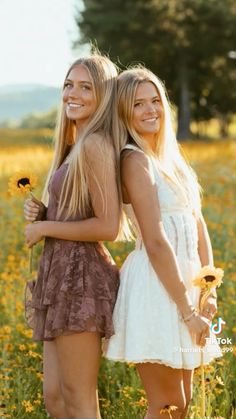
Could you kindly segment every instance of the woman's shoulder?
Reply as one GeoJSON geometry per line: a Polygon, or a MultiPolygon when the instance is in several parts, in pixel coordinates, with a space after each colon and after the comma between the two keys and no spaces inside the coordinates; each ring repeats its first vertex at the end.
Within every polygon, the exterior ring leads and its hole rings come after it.
{"type": "Polygon", "coordinates": [[[115,151],[113,146],[109,139],[104,138],[103,134],[99,132],[95,132],[88,136],[85,141],[84,146],[85,156],[86,160],[90,166],[94,169],[96,167],[100,167],[101,165],[106,167],[111,164],[114,165],[115,159],[115,151]]]}
{"type": "Polygon", "coordinates": [[[95,147],[101,145],[104,143],[104,135],[100,132],[94,132],[92,133],[91,133],[86,137],[85,142],[84,144],[86,149],[92,147],[90,148],[95,147]]]}
{"type": "Polygon", "coordinates": [[[139,147],[136,145],[132,143],[128,143],[122,148],[121,152],[125,151],[126,150],[131,150],[143,152],[140,147],[139,147]]]}
{"type": "Polygon", "coordinates": [[[140,147],[139,147],[131,142],[131,143],[124,144],[126,145],[121,149],[121,161],[125,160],[128,156],[132,156],[132,158],[136,158],[134,157],[138,154],[136,153],[143,153],[143,152],[140,147]]]}
{"type": "Polygon", "coordinates": [[[106,156],[110,156],[114,155],[114,152],[113,147],[110,141],[109,142],[109,138],[105,138],[105,134],[104,136],[102,132],[96,132],[89,134],[85,141],[84,146],[85,151],[88,157],[92,158],[100,155],[104,156],[104,151],[106,155],[106,156]]]}
{"type": "Polygon", "coordinates": [[[150,170],[150,160],[148,156],[143,150],[136,146],[132,144],[128,144],[122,149],[121,158],[121,163],[122,171],[134,172],[134,173],[143,168],[143,170],[150,170]]]}

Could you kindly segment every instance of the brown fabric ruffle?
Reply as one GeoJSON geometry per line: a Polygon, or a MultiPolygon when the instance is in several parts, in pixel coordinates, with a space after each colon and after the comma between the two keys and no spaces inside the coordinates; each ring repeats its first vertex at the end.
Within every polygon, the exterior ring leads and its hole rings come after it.
{"type": "Polygon", "coordinates": [[[25,297],[26,319],[29,326],[33,328],[33,339],[38,340],[50,340],[59,335],[82,331],[98,332],[107,338],[114,334],[112,315],[119,284],[119,275],[118,270],[104,246],[99,243],[74,242],[47,238],[41,259],[38,277],[37,281],[31,281],[27,283],[25,297]]]}

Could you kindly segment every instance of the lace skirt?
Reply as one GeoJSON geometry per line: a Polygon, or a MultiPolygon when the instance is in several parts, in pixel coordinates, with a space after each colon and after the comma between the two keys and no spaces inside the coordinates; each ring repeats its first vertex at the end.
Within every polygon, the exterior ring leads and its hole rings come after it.
{"type": "MultiPolygon", "coordinates": [[[[150,362],[163,364],[172,368],[193,369],[201,365],[201,350],[203,354],[203,363],[206,364],[216,357],[221,357],[221,352],[215,336],[212,332],[208,344],[202,349],[195,343],[190,334],[187,326],[182,320],[177,307],[153,269],[143,244],[139,241],[134,251],[127,258],[120,272],[120,286],[114,311],[113,317],[115,333],[104,346],[104,354],[108,359],[116,361],[138,363],[150,362]]],[[[197,309],[199,298],[199,288],[192,285],[192,281],[199,271],[201,264],[198,256],[192,247],[179,241],[180,252],[177,257],[182,276],[193,303],[197,309]]],[[[174,234],[170,238],[175,239],[174,234]]]]}
{"type": "Polygon", "coordinates": [[[25,310],[27,323],[33,330],[33,338],[38,341],[51,340],[60,335],[87,331],[100,333],[102,337],[110,338],[114,332],[112,316],[119,285],[119,275],[118,270],[107,250],[101,243],[77,242],[47,238],[40,263],[37,281],[29,281],[26,286],[25,299],[25,310]]]}

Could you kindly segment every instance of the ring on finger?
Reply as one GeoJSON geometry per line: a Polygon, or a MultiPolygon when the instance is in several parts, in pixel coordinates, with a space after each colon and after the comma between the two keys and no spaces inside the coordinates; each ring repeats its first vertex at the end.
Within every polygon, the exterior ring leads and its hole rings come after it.
{"type": "Polygon", "coordinates": [[[208,317],[212,318],[213,316],[212,312],[209,310],[205,311],[207,310],[205,310],[202,312],[206,314],[205,315],[208,319],[208,317]]]}
{"type": "Polygon", "coordinates": [[[207,309],[203,310],[209,314],[211,313],[211,310],[209,308],[205,308],[207,309]]]}

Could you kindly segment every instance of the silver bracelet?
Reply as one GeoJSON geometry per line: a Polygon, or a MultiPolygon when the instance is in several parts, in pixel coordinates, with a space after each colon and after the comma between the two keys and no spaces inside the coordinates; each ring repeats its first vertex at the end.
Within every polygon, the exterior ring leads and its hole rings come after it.
{"type": "Polygon", "coordinates": [[[188,316],[184,317],[182,317],[182,319],[184,322],[188,322],[195,314],[196,316],[196,310],[194,307],[192,311],[188,316]]]}

